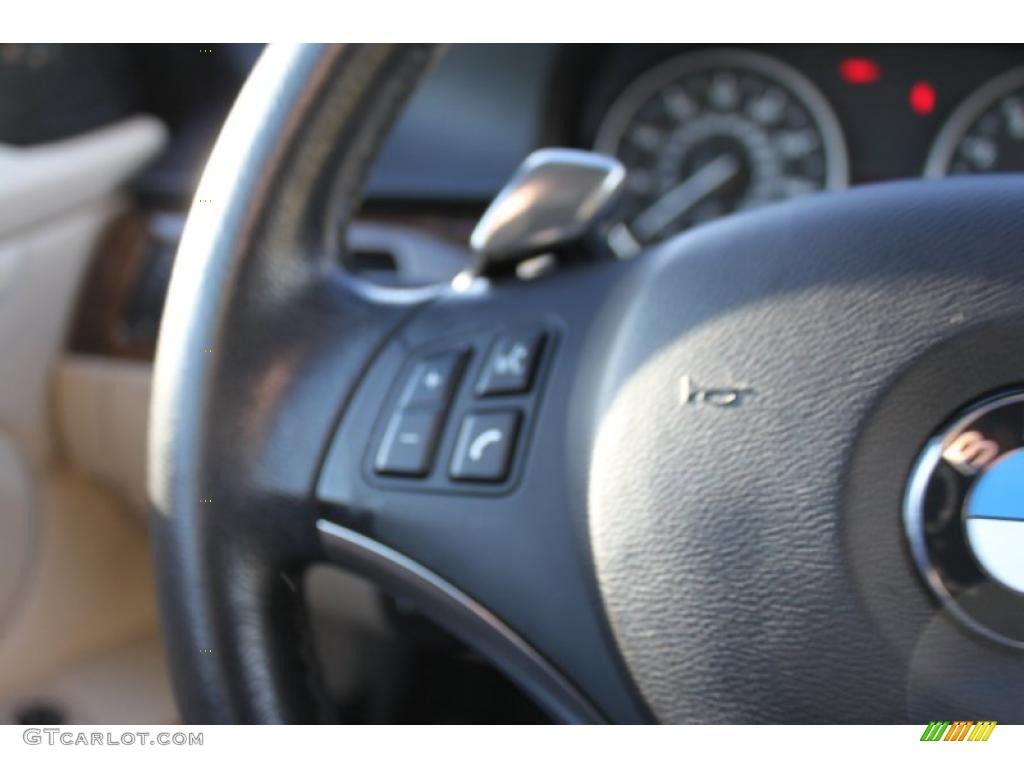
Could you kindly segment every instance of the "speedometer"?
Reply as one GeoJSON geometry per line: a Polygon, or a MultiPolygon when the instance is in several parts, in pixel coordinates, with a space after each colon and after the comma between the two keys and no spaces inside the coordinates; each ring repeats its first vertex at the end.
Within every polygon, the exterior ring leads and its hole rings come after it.
{"type": "Polygon", "coordinates": [[[1024,172],[1024,67],[1020,67],[995,78],[969,96],[954,112],[940,131],[929,154],[925,172],[928,177],[939,177],[951,174],[965,174],[995,172],[1024,172]]]}
{"type": "Polygon", "coordinates": [[[655,67],[630,84],[613,103],[596,133],[595,149],[621,158],[628,171],[627,196],[620,224],[612,230],[612,245],[618,250],[634,250],[640,245],[656,242],[689,227],[729,213],[817,191],[845,186],[847,179],[846,151],[839,125],[829,105],[809,81],[793,69],[769,57],[745,51],[721,49],[677,57],[655,67]]]}

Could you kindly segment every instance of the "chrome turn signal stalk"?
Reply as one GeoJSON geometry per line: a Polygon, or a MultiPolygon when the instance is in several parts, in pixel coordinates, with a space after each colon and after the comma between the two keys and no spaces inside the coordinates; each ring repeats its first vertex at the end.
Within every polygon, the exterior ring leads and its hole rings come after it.
{"type": "Polygon", "coordinates": [[[620,161],[608,155],[575,149],[552,148],[535,151],[528,156],[492,202],[471,235],[470,244],[477,257],[473,272],[480,275],[512,271],[521,260],[541,254],[567,252],[598,230],[623,193],[626,170],[620,161]]]}

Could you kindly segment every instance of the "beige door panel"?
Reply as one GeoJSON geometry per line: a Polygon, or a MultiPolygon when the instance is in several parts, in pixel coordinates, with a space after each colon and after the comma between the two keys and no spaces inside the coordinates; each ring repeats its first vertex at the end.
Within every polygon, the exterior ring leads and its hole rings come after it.
{"type": "MultiPolygon", "coordinates": [[[[136,647],[157,634],[146,529],[122,499],[70,467],[56,437],[53,378],[63,350],[71,308],[101,232],[122,206],[115,194],[163,145],[165,132],[158,120],[137,118],[72,139],[30,148],[0,147],[0,358],[3,362],[0,389],[0,702],[35,699],[47,692],[76,690],[69,680],[80,679],[84,669],[111,671],[117,648],[136,647]]],[[[166,701],[167,689],[162,663],[149,678],[161,680],[149,693],[157,701],[166,701]]],[[[115,710],[98,705],[79,716],[101,721],[115,710]]],[[[100,439],[93,450],[106,451],[108,445],[100,439]]]]}

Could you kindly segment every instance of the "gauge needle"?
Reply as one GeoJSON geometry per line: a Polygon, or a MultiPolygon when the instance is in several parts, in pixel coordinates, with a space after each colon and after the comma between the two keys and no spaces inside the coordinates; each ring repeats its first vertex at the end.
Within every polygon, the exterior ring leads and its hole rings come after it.
{"type": "Polygon", "coordinates": [[[702,167],[639,214],[634,220],[631,228],[638,239],[644,241],[653,238],[667,226],[690,209],[697,203],[733,178],[739,169],[739,162],[731,155],[721,155],[702,167]]]}

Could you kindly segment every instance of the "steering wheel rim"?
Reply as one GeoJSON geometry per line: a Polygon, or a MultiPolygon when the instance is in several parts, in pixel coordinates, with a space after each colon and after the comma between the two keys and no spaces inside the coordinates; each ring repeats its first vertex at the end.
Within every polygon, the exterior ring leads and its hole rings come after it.
{"type": "MultiPolygon", "coordinates": [[[[311,287],[326,262],[330,235],[345,222],[357,198],[350,189],[334,188],[329,211],[323,194],[316,196],[317,209],[303,205],[311,188],[344,180],[358,184],[388,123],[436,54],[427,46],[380,47],[270,46],[246,84],[223,129],[206,170],[179,249],[160,333],[151,415],[150,491],[153,507],[153,537],[162,613],[175,688],[184,717],[197,722],[265,722],[316,721],[324,718],[323,699],[316,685],[290,567],[320,557],[312,523],[296,538],[297,526],[275,527],[271,520],[228,521],[234,489],[203,472],[213,448],[205,407],[224,360],[237,353],[220,344],[233,320],[231,284],[252,279],[275,294],[264,308],[311,287]],[[328,175],[322,170],[332,164],[342,171],[328,175]],[[345,147],[343,166],[338,164],[338,147],[345,147]],[[282,624],[298,632],[280,632],[282,624]]],[[[318,289],[341,296],[359,323],[365,301],[349,284],[336,280],[318,289]]],[[[263,458],[281,471],[274,480],[306,497],[309,479],[285,474],[303,464],[297,460],[288,466],[263,458]]],[[[341,370],[360,364],[372,342],[373,332],[352,358],[335,361],[341,370]]],[[[389,317],[375,331],[385,334],[389,317]]]]}
{"type": "Polygon", "coordinates": [[[343,274],[333,257],[377,146],[408,94],[440,53],[430,45],[269,48],[233,108],[203,178],[180,248],[161,329],[151,414],[150,479],[157,572],[172,675],[185,719],[197,722],[291,722],[328,720],[296,583],[303,566],[321,559],[340,561],[413,598],[503,668],[557,719],[568,721],[905,721],[942,706],[979,719],[1013,720],[1024,710],[1024,688],[1012,653],[963,631],[923,589],[901,533],[900,493],[917,451],[959,407],[1020,380],[1011,358],[1024,286],[1013,257],[1024,241],[1019,180],[999,179],[889,185],[782,205],[701,228],[630,262],[581,263],[531,283],[477,281],[466,290],[393,291],[360,285],[343,274]],[[462,354],[452,398],[444,406],[433,468],[396,477],[377,472],[382,438],[409,403],[404,383],[425,359],[462,354]],[[498,411],[517,414],[507,474],[494,483],[459,481],[454,464],[466,418],[498,411]],[[489,399],[479,386],[502,335],[526,329],[541,339],[534,378],[525,389],[489,399]],[[828,438],[816,445],[799,409],[818,415],[828,438]],[[764,462],[792,434],[791,466],[764,462]],[[851,408],[831,409],[831,393],[841,391],[851,408]],[[864,334],[880,343],[865,357],[864,334]],[[968,359],[972,376],[955,373],[968,359]]]}
{"type": "Polygon", "coordinates": [[[150,480],[153,540],[163,622],[175,690],[186,719],[196,722],[311,722],[331,720],[331,707],[321,690],[298,585],[307,564],[328,559],[367,576],[423,609],[510,675],[554,719],[566,722],[600,722],[604,717],[568,680],[500,619],[456,587],[372,539],[321,520],[320,531],[345,531],[318,538],[315,484],[324,451],[342,408],[374,353],[415,309],[438,293],[438,288],[392,290],[352,280],[332,261],[370,162],[399,106],[444,50],[438,46],[274,46],[268,48],[232,110],[208,165],[179,250],[161,329],[151,413],[150,480]],[[219,379],[235,355],[215,338],[265,335],[280,342],[236,380],[219,379]],[[252,424],[261,411],[257,395],[228,417],[240,394],[266,387],[294,390],[268,410],[280,424],[252,424]],[[248,475],[245,483],[209,476],[210,454],[248,475]],[[297,454],[287,429],[303,429],[313,419],[324,430],[297,454]],[[243,503],[268,510],[257,522],[236,510],[243,503]],[[250,285],[238,309],[239,281],[250,285]],[[294,323],[297,312],[309,313],[306,322],[294,323]],[[265,324],[270,315],[284,322],[265,324]]]}

